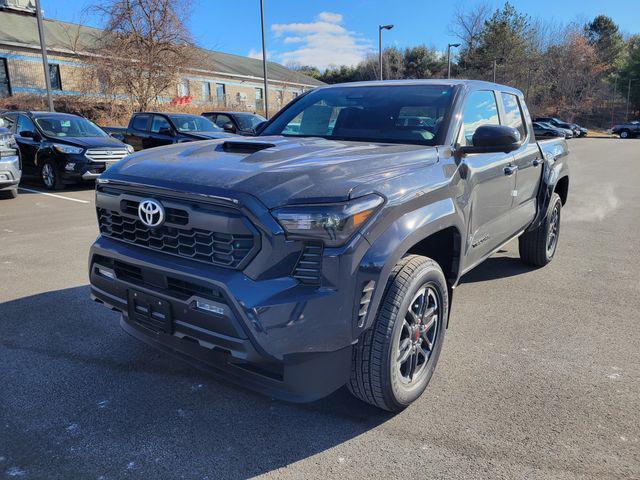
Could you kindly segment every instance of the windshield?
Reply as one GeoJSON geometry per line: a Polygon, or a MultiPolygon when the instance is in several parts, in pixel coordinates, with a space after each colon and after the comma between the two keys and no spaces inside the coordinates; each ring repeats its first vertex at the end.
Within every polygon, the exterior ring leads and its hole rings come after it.
{"type": "Polygon", "coordinates": [[[47,136],[56,137],[106,137],[109,135],[96,125],[83,117],[55,115],[56,116],[43,116],[35,118],[35,122],[38,126],[47,136]]]}
{"type": "Polygon", "coordinates": [[[338,140],[369,141],[392,143],[435,145],[442,120],[448,112],[452,96],[452,87],[435,85],[384,85],[380,86],[352,86],[324,88],[311,92],[284,110],[260,135],[310,136],[338,140]]]}
{"type": "Polygon", "coordinates": [[[253,114],[248,114],[240,113],[235,115],[237,122],[242,130],[251,130],[258,124],[266,120],[267,119],[259,115],[253,114]]]}
{"type": "Polygon", "coordinates": [[[170,115],[170,118],[177,130],[184,133],[203,132],[209,132],[214,131],[218,132],[223,130],[205,117],[193,115],[170,115]]]}

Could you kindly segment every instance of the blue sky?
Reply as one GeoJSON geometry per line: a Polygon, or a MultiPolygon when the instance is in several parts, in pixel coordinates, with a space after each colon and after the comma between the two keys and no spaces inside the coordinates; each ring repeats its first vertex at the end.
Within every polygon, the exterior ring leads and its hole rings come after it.
{"type": "MultiPolygon", "coordinates": [[[[333,64],[354,64],[369,52],[377,50],[377,26],[381,23],[395,24],[394,30],[384,32],[384,42],[401,48],[422,43],[444,51],[447,44],[456,40],[450,33],[451,22],[457,7],[470,7],[478,3],[473,1],[421,0],[266,0],[267,50],[270,59],[282,63],[310,64],[323,68],[333,64]]],[[[191,30],[197,43],[206,48],[242,55],[258,56],[261,51],[259,0],[192,0],[191,30]]],[[[640,0],[564,0],[560,1],[530,0],[512,0],[512,4],[520,11],[555,25],[576,21],[583,23],[599,14],[611,15],[625,33],[640,33],[640,0]]],[[[62,20],[86,23],[100,27],[99,19],[88,17],[80,13],[92,0],[41,0],[46,17],[62,20]]],[[[490,0],[483,2],[495,8],[502,5],[503,1],[490,0]]]]}

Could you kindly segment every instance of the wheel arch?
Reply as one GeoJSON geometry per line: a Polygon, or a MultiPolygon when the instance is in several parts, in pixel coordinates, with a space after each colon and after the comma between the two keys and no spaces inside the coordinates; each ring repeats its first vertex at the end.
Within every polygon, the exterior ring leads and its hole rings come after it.
{"type": "Polygon", "coordinates": [[[426,256],[437,262],[443,270],[449,289],[449,299],[452,299],[453,288],[458,281],[461,269],[461,259],[464,249],[462,232],[464,223],[462,213],[457,208],[452,199],[444,199],[403,215],[390,225],[372,244],[360,263],[358,285],[364,285],[372,279],[377,283],[365,318],[362,324],[357,326],[356,335],[370,327],[373,322],[394,266],[407,254],[414,254],[426,256]]]}
{"type": "Polygon", "coordinates": [[[566,175],[557,180],[554,189],[554,193],[556,193],[560,196],[563,207],[566,203],[568,198],[569,186],[569,179],[568,175],[566,175]]]}

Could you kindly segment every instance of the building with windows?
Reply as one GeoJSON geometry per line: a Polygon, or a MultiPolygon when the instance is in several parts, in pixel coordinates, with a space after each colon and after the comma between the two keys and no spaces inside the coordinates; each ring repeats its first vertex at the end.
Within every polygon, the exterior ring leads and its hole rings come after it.
{"type": "MultiPolygon", "coordinates": [[[[175,86],[175,91],[170,92],[160,101],[171,101],[178,98],[194,103],[214,103],[221,107],[263,111],[264,90],[261,60],[220,52],[201,49],[197,56],[202,59],[202,65],[187,71],[175,86]]],[[[0,98],[20,93],[44,94],[46,91],[35,11],[32,0],[0,0],[0,98]]],[[[101,95],[99,78],[96,83],[95,91],[89,91],[81,86],[82,68],[87,68],[86,59],[91,46],[102,33],[99,29],[48,19],[44,19],[44,26],[49,65],[48,70],[53,93],[63,95],[101,95]]],[[[269,108],[272,113],[302,92],[323,84],[318,80],[291,70],[275,62],[268,62],[269,98],[269,108]]]]}

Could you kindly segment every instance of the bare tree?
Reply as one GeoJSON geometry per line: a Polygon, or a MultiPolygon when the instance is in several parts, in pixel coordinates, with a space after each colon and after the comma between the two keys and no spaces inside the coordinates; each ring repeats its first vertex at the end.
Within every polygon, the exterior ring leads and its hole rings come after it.
{"type": "Polygon", "coordinates": [[[106,0],[92,8],[104,17],[106,27],[98,39],[90,61],[93,65],[101,89],[106,94],[124,96],[131,100],[139,110],[145,110],[163,96],[174,96],[176,92],[169,90],[176,85],[180,75],[194,63],[195,49],[191,36],[185,25],[190,8],[189,0],[106,0]]]}
{"type": "Polygon", "coordinates": [[[450,33],[459,38],[463,42],[462,49],[470,53],[476,49],[480,41],[486,20],[488,19],[491,10],[488,4],[481,3],[471,9],[467,10],[460,4],[454,13],[454,17],[449,29],[450,33]]]}

